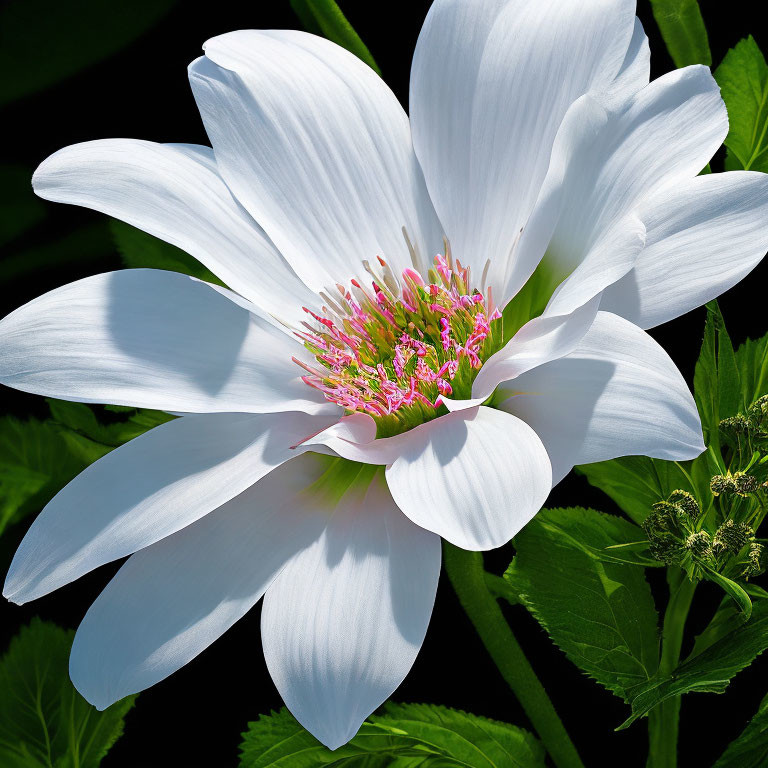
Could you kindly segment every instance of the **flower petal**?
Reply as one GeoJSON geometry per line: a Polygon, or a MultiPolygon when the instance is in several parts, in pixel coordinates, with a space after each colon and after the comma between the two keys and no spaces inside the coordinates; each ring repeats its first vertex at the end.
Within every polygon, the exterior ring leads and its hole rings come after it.
{"type": "Polygon", "coordinates": [[[300,370],[290,357],[302,348],[274,326],[247,309],[248,303],[231,293],[179,273],[138,269],[96,275],[58,288],[17,309],[0,322],[0,382],[15,389],[73,401],[110,403],[178,412],[214,412],[225,411],[266,412],[296,410],[332,413],[335,409],[300,379],[300,370]]]}
{"type": "Polygon", "coordinates": [[[162,425],[114,450],[90,466],[54,497],[33,523],[16,552],[5,583],[3,595],[19,604],[38,598],[74,580],[97,567],[130,554],[182,529],[236,496],[296,453],[290,446],[328,425],[329,418],[298,413],[268,414],[192,414],[162,425]]]}
{"type": "MultiPolygon", "coordinates": [[[[579,265],[595,243],[628,214],[635,212],[642,201],[666,188],[693,178],[706,164],[723,141],[728,129],[727,114],[716,83],[707,67],[693,66],[668,73],[637,93],[621,109],[605,108],[602,121],[595,112],[580,133],[575,129],[562,149],[562,156],[543,185],[542,205],[551,206],[551,196],[558,200],[559,214],[554,217],[548,207],[544,219],[555,223],[544,260],[553,270],[569,274],[579,265]]],[[[584,110],[599,111],[599,105],[584,105],[584,110]]]]}
{"type": "Polygon", "coordinates": [[[395,691],[410,669],[423,641],[435,598],[441,560],[440,538],[410,523],[395,506],[380,473],[366,491],[352,488],[335,511],[321,537],[287,564],[265,594],[262,616],[262,638],[267,666],[284,701],[302,725],[333,750],[353,737],[365,718],[395,691]]]}
{"type": "Polygon", "coordinates": [[[395,502],[414,523],[438,534],[457,546],[470,550],[486,550],[501,546],[512,538],[541,508],[551,488],[551,468],[547,453],[536,433],[522,421],[503,412],[482,406],[449,414],[404,433],[405,441],[400,454],[386,470],[387,482],[395,502]]]}
{"type": "Polygon", "coordinates": [[[326,470],[327,462],[318,456],[304,456],[288,462],[219,509],[130,557],[89,609],[76,634],[70,658],[70,677],[80,693],[100,710],[123,697],[148,688],[179,669],[216,640],[257,602],[285,563],[318,537],[327,521],[328,509],[305,491],[326,470]]]}
{"type": "Polygon", "coordinates": [[[554,482],[559,482],[575,464],[598,462],[620,456],[640,454],[670,460],[692,460],[704,450],[700,421],[693,398],[677,368],[664,350],[647,334],[626,320],[606,312],[599,312],[593,326],[571,354],[525,373],[503,387],[511,396],[499,407],[527,422],[544,442],[552,462],[554,482]]]}
{"type": "Polygon", "coordinates": [[[231,190],[263,228],[300,277],[317,291],[365,274],[361,261],[385,257],[396,272],[412,264],[402,227],[426,260],[442,250],[442,232],[412,149],[408,119],[393,93],[368,66],[343,48],[318,37],[297,31],[239,31],[213,38],[205,44],[205,55],[189,66],[190,81],[216,156],[217,165],[231,190]]]}
{"type": "Polygon", "coordinates": [[[760,172],[735,172],[700,176],[663,191],[646,202],[638,211],[647,226],[647,242],[633,270],[605,292],[601,307],[624,317],[644,328],[650,328],[672,319],[716,297],[737,283],[759,263],[768,249],[768,177],[760,172]]]}
{"type": "Polygon", "coordinates": [[[473,382],[473,399],[489,397],[500,383],[515,378],[526,371],[566,355],[576,347],[592,325],[600,304],[600,298],[596,296],[571,312],[562,315],[548,314],[532,319],[521,328],[506,345],[487,360],[473,382]]]}
{"type": "Polygon", "coordinates": [[[648,40],[640,20],[636,17],[633,34],[630,44],[620,71],[603,96],[617,105],[622,103],[649,84],[650,76],[650,52],[648,40]]]}
{"type": "Polygon", "coordinates": [[[218,173],[212,149],[203,146],[162,144],[128,139],[112,139],[82,143],[64,148],[45,160],[34,173],[33,184],[36,193],[45,199],[92,208],[125,221],[188,252],[204,264],[231,288],[273,315],[291,323],[301,322],[305,318],[301,308],[316,303],[318,299],[298,278],[262,230],[236,201],[218,173]]]}
{"type": "Polygon", "coordinates": [[[459,0],[438,0],[432,5],[417,43],[412,69],[410,103],[414,145],[430,192],[455,254],[480,274],[487,258],[494,269],[503,267],[534,205],[547,169],[556,132],[569,106],[587,91],[607,89],[623,66],[634,30],[634,0],[599,0],[585,4],[579,0],[480,0],[470,3],[459,0]]]}

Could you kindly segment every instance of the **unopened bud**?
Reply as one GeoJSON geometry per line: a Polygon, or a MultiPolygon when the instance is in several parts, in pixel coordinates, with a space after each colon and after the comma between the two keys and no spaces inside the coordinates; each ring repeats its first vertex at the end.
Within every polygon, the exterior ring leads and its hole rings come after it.
{"type": "Polygon", "coordinates": [[[748,410],[748,416],[754,421],[759,422],[766,416],[768,416],[768,394],[762,396],[752,404],[748,410]]]}
{"type": "Polygon", "coordinates": [[[707,532],[702,530],[692,534],[687,538],[685,546],[694,556],[700,559],[710,559],[712,556],[712,540],[710,536],[707,532]]]}
{"type": "Polygon", "coordinates": [[[754,536],[754,532],[750,526],[745,523],[735,523],[730,519],[725,521],[717,531],[713,541],[712,546],[714,553],[719,555],[724,552],[738,553],[754,536]]]}
{"type": "Polygon", "coordinates": [[[668,501],[676,506],[681,510],[689,517],[693,520],[697,519],[701,511],[698,503],[692,494],[686,491],[677,489],[670,494],[668,501]]]}
{"type": "Polygon", "coordinates": [[[649,545],[649,553],[655,559],[668,564],[675,564],[681,561],[685,553],[685,549],[681,544],[679,540],[671,536],[664,536],[651,539],[649,545]]]}
{"type": "Polygon", "coordinates": [[[756,491],[760,485],[758,479],[753,476],[742,473],[737,473],[734,477],[735,492],[741,496],[745,496],[756,491]]]}
{"type": "Polygon", "coordinates": [[[752,577],[757,576],[764,572],[764,548],[762,544],[754,542],[750,545],[748,556],[748,563],[744,570],[743,575],[752,577]]]}
{"type": "Polygon", "coordinates": [[[710,489],[714,496],[718,496],[723,493],[732,493],[736,492],[736,485],[732,476],[730,475],[716,475],[711,478],[710,489]]]}
{"type": "Polygon", "coordinates": [[[739,415],[722,419],[719,423],[719,429],[726,434],[735,436],[748,434],[754,429],[753,425],[749,419],[740,413],[739,415]]]}

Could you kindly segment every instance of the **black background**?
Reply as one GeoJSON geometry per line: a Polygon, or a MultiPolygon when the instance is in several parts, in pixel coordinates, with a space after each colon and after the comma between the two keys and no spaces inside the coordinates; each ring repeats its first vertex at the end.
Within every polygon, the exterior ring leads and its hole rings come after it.
{"type": "MultiPolygon", "coordinates": [[[[300,27],[286,0],[263,3],[222,0],[208,4],[181,3],[138,41],[107,60],[43,92],[5,108],[0,161],[27,165],[31,170],[48,155],[62,146],[94,138],[133,137],[165,142],[208,143],[186,80],[186,67],[208,37],[235,29],[300,27]]],[[[236,766],[239,735],[249,720],[282,705],[261,657],[258,606],[214,645],[166,681],[141,694],[127,720],[125,734],[103,763],[106,768],[177,766],[236,766]]],[[[394,696],[395,700],[435,702],[523,725],[527,719],[494,668],[443,577],[425,644],[409,676],[394,696]]],[[[521,607],[508,611],[512,625],[588,766],[643,766],[647,747],[645,720],[618,734],[612,730],[627,716],[627,706],[574,668],[521,607]]],[[[709,766],[755,711],[766,690],[767,659],[760,659],[734,680],[726,695],[694,694],[684,699],[681,726],[681,767],[709,766]]],[[[340,4],[381,67],[385,79],[406,106],[410,58],[429,2],[347,2],[340,4]]],[[[73,629],[118,565],[110,565],[28,606],[0,605],[0,649],[35,614],[73,629]]],[[[50,289],[83,276],[121,267],[113,249],[91,253],[86,249],[38,270],[22,270],[17,278],[0,284],[0,315],[50,289]]],[[[716,66],[730,46],[751,32],[765,51],[768,36],[758,22],[758,3],[736,0],[702,4],[716,66]]],[[[768,264],[764,263],[720,301],[734,343],[768,331],[764,299],[768,264]]],[[[45,224],[14,242],[2,258],[9,260],[41,244],[62,239],[85,223],[97,226],[104,218],[90,211],[48,203],[45,224]]],[[[701,308],[652,332],[691,382],[704,319],[701,308]]],[[[553,491],[549,505],[583,505],[616,512],[616,508],[582,479],[571,475],[553,491]]],[[[653,78],[673,68],[650,13],[647,0],[640,0],[638,12],[651,41],[653,78]]],[[[721,594],[709,583],[698,589],[688,628],[700,632],[716,607],[721,594]]],[[[41,399],[3,389],[4,409],[20,415],[46,413],[41,399]]],[[[0,540],[0,570],[4,571],[28,521],[7,532],[0,540]]],[[[500,574],[513,556],[510,546],[487,554],[488,568],[500,574]]],[[[650,574],[661,605],[665,597],[663,578],[658,570],[650,574]]],[[[718,155],[712,169],[722,170],[722,157],[718,155]]]]}

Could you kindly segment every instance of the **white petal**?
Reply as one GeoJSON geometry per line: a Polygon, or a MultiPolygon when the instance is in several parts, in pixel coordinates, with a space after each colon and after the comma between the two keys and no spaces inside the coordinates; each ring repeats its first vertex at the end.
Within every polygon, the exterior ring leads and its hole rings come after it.
{"type": "MultiPolygon", "coordinates": [[[[639,92],[621,110],[606,110],[602,123],[595,114],[587,128],[570,136],[557,166],[551,169],[554,179],[548,177],[543,188],[556,187],[560,211],[545,257],[551,266],[568,274],[579,265],[596,242],[629,213],[635,212],[642,201],[664,189],[692,178],[704,167],[724,139],[728,128],[727,114],[717,85],[706,67],[692,66],[666,74],[639,92]]],[[[548,212],[546,218],[552,221],[552,213],[548,212]]]]}
{"type": "Polygon", "coordinates": [[[506,345],[487,360],[479,372],[473,384],[472,397],[486,399],[501,382],[515,378],[526,371],[566,355],[576,347],[591,326],[597,313],[601,298],[595,297],[569,313],[561,315],[548,314],[532,319],[521,328],[506,345]]]}
{"type": "Polygon", "coordinates": [[[438,534],[457,546],[470,550],[484,550],[501,546],[512,538],[541,508],[551,488],[551,469],[546,450],[534,431],[520,420],[486,406],[448,414],[403,434],[408,438],[401,453],[386,470],[387,481],[395,502],[414,523],[438,534]]]}
{"type": "Polygon", "coordinates": [[[759,263],[768,249],[768,177],[760,172],[736,172],[700,176],[662,192],[647,201],[638,211],[647,226],[647,242],[633,270],[624,278],[609,288],[604,295],[601,308],[625,317],[641,327],[650,328],[672,319],[716,297],[737,283],[759,263]]]}
{"type": "Polygon", "coordinates": [[[640,20],[636,17],[633,35],[623,64],[617,76],[603,96],[612,104],[621,104],[640,90],[649,84],[650,74],[650,53],[649,44],[640,20]]]}
{"type": "Polygon", "coordinates": [[[343,48],[310,34],[284,31],[239,31],[213,38],[205,44],[205,56],[190,65],[190,81],[221,171],[227,183],[303,280],[317,291],[365,274],[360,262],[382,256],[398,271],[412,263],[401,231],[403,227],[426,260],[442,250],[442,233],[411,146],[408,118],[388,87],[369,67],[343,48]]]}
{"type": "Polygon", "coordinates": [[[626,455],[645,455],[668,460],[686,460],[695,458],[704,450],[700,421],[693,398],[675,365],[664,350],[646,333],[622,318],[606,312],[599,312],[593,326],[573,352],[565,357],[529,371],[503,387],[512,396],[500,407],[530,424],[544,443],[551,459],[554,481],[558,482],[576,464],[596,462],[626,455]]]}
{"type": "Polygon", "coordinates": [[[324,458],[306,455],[283,465],[244,493],[203,518],[132,556],[93,603],[77,631],[70,659],[70,675],[75,686],[87,700],[101,710],[125,696],[146,689],[176,671],[211,644],[255,604],[289,558],[315,540],[327,522],[328,511],[316,496],[304,492],[327,468],[324,458]]]}
{"type": "Polygon", "coordinates": [[[330,406],[299,378],[301,371],[290,357],[302,348],[271,324],[245,308],[248,303],[229,292],[181,274],[156,270],[134,269],[93,276],[58,288],[28,303],[0,321],[0,382],[16,389],[72,401],[110,403],[178,412],[210,412],[227,411],[266,412],[286,410],[327,411],[330,406]]]}
{"type": "Polygon", "coordinates": [[[185,416],[160,426],[107,454],[89,467],[54,497],[33,523],[16,552],[5,583],[3,595],[19,604],[39,597],[74,580],[97,567],[130,554],[172,534],[230,500],[294,455],[291,445],[328,425],[328,418],[300,413],[272,414],[197,414],[185,416]]]}
{"type": "Polygon", "coordinates": [[[114,139],[88,142],[64,148],[45,160],[32,177],[35,192],[45,199],[88,207],[125,221],[184,250],[202,262],[226,284],[268,312],[288,322],[297,323],[304,319],[303,305],[312,306],[318,299],[297,277],[261,229],[236,201],[218,173],[212,150],[208,147],[189,145],[166,145],[130,139],[114,139]]]}
{"type": "Polygon", "coordinates": [[[630,272],[641,255],[646,242],[646,229],[644,224],[635,214],[630,214],[603,233],[590,248],[573,272],[560,284],[551,297],[544,314],[549,315],[570,313],[594,298],[605,289],[614,284],[630,272]]]}
{"type": "Polygon", "coordinates": [[[429,190],[456,255],[480,274],[486,259],[491,259],[492,269],[502,268],[532,209],[547,170],[555,134],[569,106],[587,91],[607,89],[624,64],[634,30],[634,0],[598,0],[588,3],[577,0],[480,0],[470,3],[459,0],[439,0],[432,5],[419,38],[412,68],[410,105],[415,149],[424,170],[429,190]]]}
{"type": "Polygon", "coordinates": [[[411,524],[396,508],[379,473],[368,490],[350,490],[332,516],[322,537],[288,563],[265,595],[262,616],[262,638],[267,665],[283,700],[302,725],[333,750],[353,737],[365,718],[394,692],[409,671],[421,646],[432,610],[440,568],[440,538],[411,524]]]}

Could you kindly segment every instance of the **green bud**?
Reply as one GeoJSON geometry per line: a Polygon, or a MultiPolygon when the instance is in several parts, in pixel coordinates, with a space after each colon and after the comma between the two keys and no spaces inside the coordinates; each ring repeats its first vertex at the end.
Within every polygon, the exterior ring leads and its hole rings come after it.
{"type": "Polygon", "coordinates": [[[754,536],[754,532],[750,526],[745,523],[737,523],[729,519],[724,522],[717,531],[712,544],[713,552],[718,555],[724,552],[738,553],[754,536]]]}
{"type": "Polygon", "coordinates": [[[742,496],[746,496],[751,493],[755,492],[759,488],[759,483],[758,479],[750,475],[743,473],[737,473],[733,478],[736,493],[742,496]]]}
{"type": "Polygon", "coordinates": [[[651,539],[649,545],[649,552],[653,558],[662,562],[669,564],[677,564],[682,560],[685,554],[685,549],[681,544],[679,540],[671,536],[663,536],[651,539]]]}
{"type": "Polygon", "coordinates": [[[692,494],[686,491],[677,489],[670,494],[668,501],[677,507],[693,520],[697,519],[701,511],[698,503],[692,494]]]}
{"type": "Polygon", "coordinates": [[[729,417],[721,420],[718,425],[720,430],[730,436],[736,436],[749,434],[754,428],[753,424],[748,418],[741,414],[733,417],[729,417]]]}
{"type": "Polygon", "coordinates": [[[732,477],[729,475],[716,475],[711,478],[710,489],[714,496],[718,496],[723,493],[735,492],[735,484],[732,477]]]}
{"type": "Polygon", "coordinates": [[[685,545],[692,555],[700,559],[709,559],[713,556],[712,545],[712,540],[708,532],[702,530],[691,534],[687,539],[685,545]]]}
{"type": "Polygon", "coordinates": [[[752,404],[748,410],[748,416],[754,421],[759,423],[765,416],[768,416],[768,394],[762,396],[752,404]]]}
{"type": "Polygon", "coordinates": [[[743,573],[746,576],[757,576],[764,572],[764,548],[762,544],[755,542],[751,542],[748,556],[748,563],[743,573]]]}

